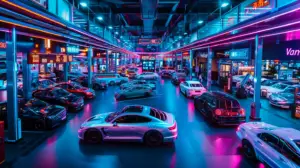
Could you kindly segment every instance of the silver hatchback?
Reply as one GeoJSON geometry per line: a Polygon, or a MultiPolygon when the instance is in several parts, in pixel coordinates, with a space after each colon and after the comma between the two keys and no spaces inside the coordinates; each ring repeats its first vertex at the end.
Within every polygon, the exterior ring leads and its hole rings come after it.
{"type": "Polygon", "coordinates": [[[152,88],[146,86],[140,85],[132,85],[132,86],[123,90],[119,90],[115,95],[116,100],[123,100],[128,98],[145,97],[151,96],[153,95],[152,88]]]}
{"type": "Polygon", "coordinates": [[[83,123],[78,131],[78,135],[80,139],[90,143],[99,143],[103,141],[117,140],[118,141],[132,141],[143,142],[148,145],[153,146],[160,145],[165,142],[173,142],[177,137],[177,125],[175,119],[173,115],[162,111],[152,107],[139,105],[131,105],[124,107],[120,112],[115,112],[107,113],[96,115],[88,119],[83,123]]]}

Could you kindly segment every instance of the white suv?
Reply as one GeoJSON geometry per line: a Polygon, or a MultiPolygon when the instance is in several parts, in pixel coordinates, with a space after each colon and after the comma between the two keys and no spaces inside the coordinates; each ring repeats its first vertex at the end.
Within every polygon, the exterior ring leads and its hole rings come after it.
{"type": "Polygon", "coordinates": [[[207,91],[202,84],[198,81],[188,81],[180,83],[180,90],[186,97],[190,97],[199,96],[203,94],[203,93],[207,91]]]}

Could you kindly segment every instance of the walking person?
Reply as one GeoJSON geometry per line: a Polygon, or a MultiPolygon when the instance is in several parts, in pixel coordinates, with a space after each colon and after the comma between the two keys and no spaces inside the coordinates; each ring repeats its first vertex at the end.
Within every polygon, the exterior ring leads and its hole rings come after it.
{"type": "Polygon", "coordinates": [[[202,75],[203,74],[199,73],[199,80],[201,84],[203,82],[202,75]]]}

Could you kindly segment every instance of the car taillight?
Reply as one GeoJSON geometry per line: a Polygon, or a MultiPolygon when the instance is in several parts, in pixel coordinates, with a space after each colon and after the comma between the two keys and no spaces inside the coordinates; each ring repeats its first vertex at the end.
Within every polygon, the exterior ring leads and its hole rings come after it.
{"type": "Polygon", "coordinates": [[[85,93],[88,95],[93,95],[93,93],[89,92],[85,93]]]}
{"type": "Polygon", "coordinates": [[[220,109],[216,109],[215,111],[215,115],[219,116],[222,115],[222,110],[220,109]]]}
{"type": "Polygon", "coordinates": [[[167,129],[172,130],[176,129],[176,123],[173,123],[175,124],[167,129]]]}
{"type": "Polygon", "coordinates": [[[241,116],[245,116],[245,111],[242,107],[239,111],[239,113],[241,116]]]}

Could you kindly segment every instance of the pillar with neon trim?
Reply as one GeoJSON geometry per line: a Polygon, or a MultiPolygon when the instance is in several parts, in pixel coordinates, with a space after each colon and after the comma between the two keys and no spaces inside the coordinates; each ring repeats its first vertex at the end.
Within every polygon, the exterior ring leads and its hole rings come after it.
{"type": "Polygon", "coordinates": [[[211,89],[211,75],[212,63],[213,51],[211,47],[208,47],[208,51],[207,62],[207,90],[210,91],[211,89]]]}
{"type": "Polygon", "coordinates": [[[255,38],[255,63],[254,86],[254,102],[252,105],[251,110],[251,114],[250,119],[255,120],[260,120],[260,113],[261,105],[260,101],[261,97],[261,83],[262,65],[263,46],[263,39],[256,35],[255,38]]]}
{"type": "Polygon", "coordinates": [[[90,46],[88,50],[88,55],[87,59],[88,65],[88,87],[91,88],[92,88],[92,74],[93,76],[92,67],[92,60],[93,52],[93,48],[90,46]]]}

